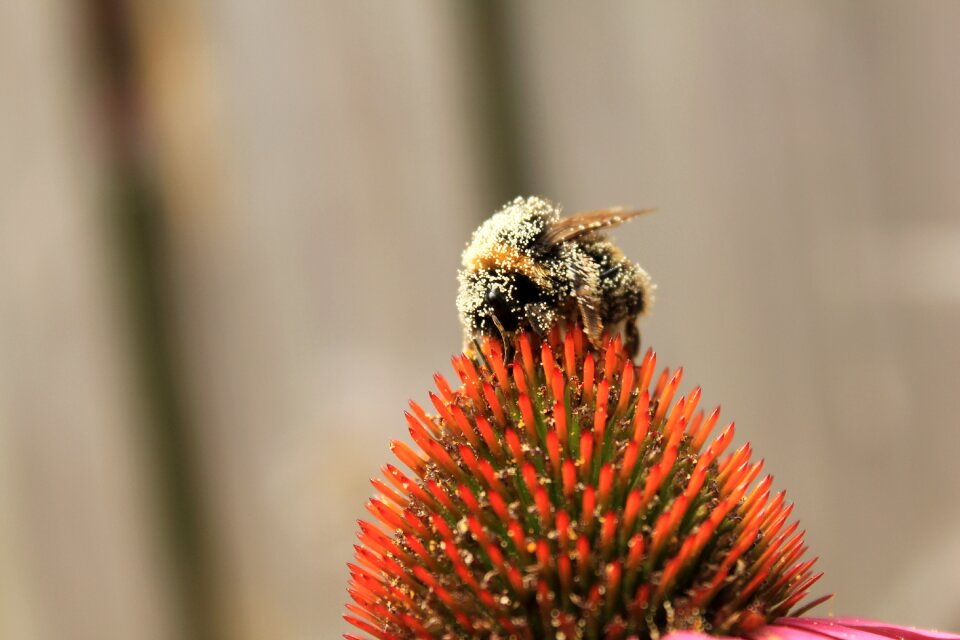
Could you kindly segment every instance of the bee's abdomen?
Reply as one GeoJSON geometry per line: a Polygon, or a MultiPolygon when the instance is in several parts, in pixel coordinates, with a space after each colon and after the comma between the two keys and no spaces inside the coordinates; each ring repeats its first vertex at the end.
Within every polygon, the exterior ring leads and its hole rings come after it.
{"type": "Polygon", "coordinates": [[[609,242],[601,241],[583,247],[585,251],[597,264],[599,276],[600,297],[602,301],[601,314],[606,324],[645,313],[651,301],[651,286],[649,277],[644,270],[624,256],[621,251],[609,242]]]}

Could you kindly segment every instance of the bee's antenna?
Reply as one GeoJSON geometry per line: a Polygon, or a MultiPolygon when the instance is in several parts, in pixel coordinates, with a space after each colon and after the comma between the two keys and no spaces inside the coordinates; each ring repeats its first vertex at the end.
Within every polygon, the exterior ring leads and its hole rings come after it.
{"type": "Polygon", "coordinates": [[[508,333],[505,329],[502,324],[493,312],[488,312],[488,316],[500,334],[501,341],[504,351],[503,357],[506,362],[510,359],[510,342],[508,338],[508,333]]]}
{"type": "Polygon", "coordinates": [[[501,341],[506,345],[507,339],[507,333],[502,324],[496,316],[496,315],[491,312],[489,316],[491,320],[496,327],[500,333],[501,337],[501,341]]]}

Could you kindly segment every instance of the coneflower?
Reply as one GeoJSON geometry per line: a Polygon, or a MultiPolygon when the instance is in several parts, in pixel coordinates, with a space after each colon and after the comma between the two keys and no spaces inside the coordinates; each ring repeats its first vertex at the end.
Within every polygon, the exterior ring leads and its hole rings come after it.
{"type": "Polygon", "coordinates": [[[752,456],[750,444],[733,447],[734,425],[719,423],[719,409],[701,410],[699,387],[680,397],[682,369],[657,371],[657,355],[649,350],[638,364],[630,360],[617,336],[596,349],[577,326],[563,333],[556,327],[542,343],[523,332],[506,345],[487,337],[474,353],[452,359],[459,384],[452,385],[438,373],[427,410],[412,401],[406,417],[414,448],[396,439],[390,446],[402,465],[386,464],[383,478],[372,481],[379,494],[367,504],[373,520],[361,522],[350,584],[347,621],[368,635],[384,640],[413,638],[624,639],[701,634],[783,638],[868,636],[958,638],[858,620],[818,620],[797,617],[831,596],[807,597],[818,578],[796,521],[790,519],[792,508],[752,456]]]}

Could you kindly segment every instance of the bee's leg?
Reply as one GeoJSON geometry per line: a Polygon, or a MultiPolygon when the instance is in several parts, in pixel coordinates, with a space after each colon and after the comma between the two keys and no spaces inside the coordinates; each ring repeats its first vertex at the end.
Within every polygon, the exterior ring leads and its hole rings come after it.
{"type": "Polygon", "coordinates": [[[600,285],[598,267],[589,256],[581,252],[580,257],[572,266],[570,273],[571,282],[575,287],[575,296],[576,304],[583,322],[584,330],[594,347],[601,347],[604,327],[601,311],[600,285]]]}
{"type": "Polygon", "coordinates": [[[600,312],[600,301],[594,297],[589,295],[587,291],[582,287],[577,293],[577,305],[584,324],[584,330],[593,345],[598,347],[602,344],[603,324],[600,312]]]}

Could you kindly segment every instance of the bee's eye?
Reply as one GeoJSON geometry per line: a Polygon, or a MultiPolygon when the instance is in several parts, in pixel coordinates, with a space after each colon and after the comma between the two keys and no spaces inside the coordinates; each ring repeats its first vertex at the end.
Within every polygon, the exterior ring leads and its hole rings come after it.
{"type": "Polygon", "coordinates": [[[493,286],[488,289],[486,296],[486,301],[487,303],[495,313],[502,310],[506,310],[507,306],[507,302],[506,297],[502,290],[497,286],[493,286]]]}

